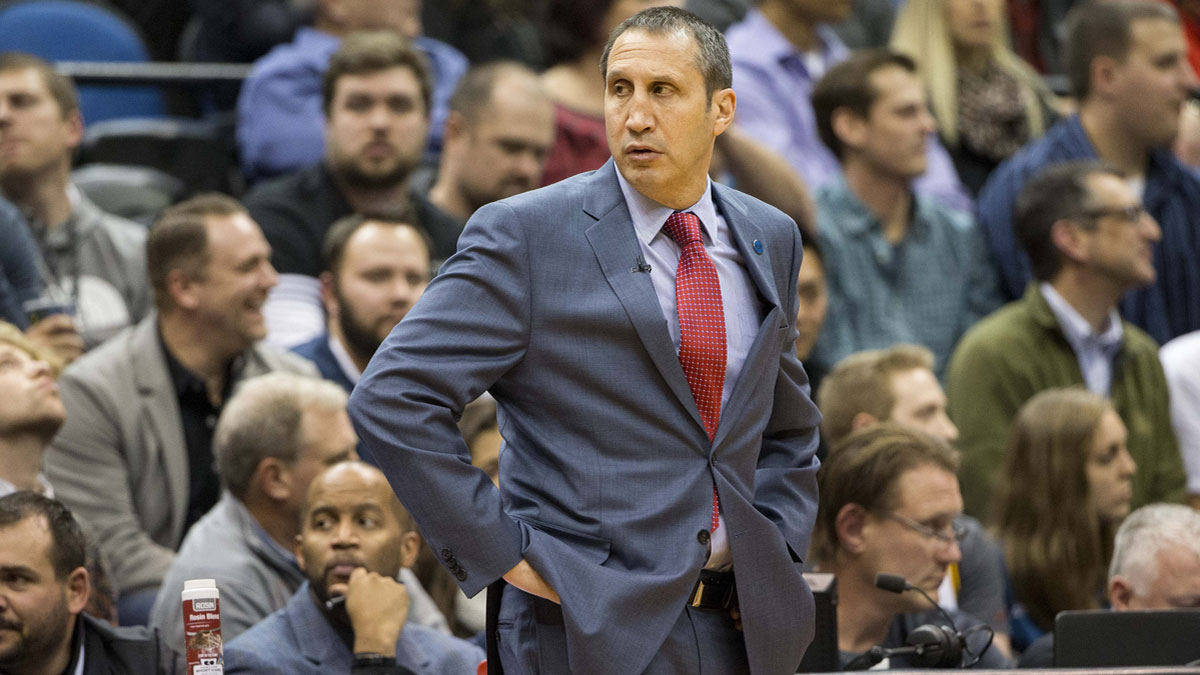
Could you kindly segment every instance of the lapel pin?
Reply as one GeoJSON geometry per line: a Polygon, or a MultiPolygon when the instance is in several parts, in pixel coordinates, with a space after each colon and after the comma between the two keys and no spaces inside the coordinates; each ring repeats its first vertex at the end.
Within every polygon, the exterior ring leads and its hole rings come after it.
{"type": "Polygon", "coordinates": [[[760,240],[754,240],[752,245],[755,252],[760,255],[763,253],[764,247],[760,240]]]}

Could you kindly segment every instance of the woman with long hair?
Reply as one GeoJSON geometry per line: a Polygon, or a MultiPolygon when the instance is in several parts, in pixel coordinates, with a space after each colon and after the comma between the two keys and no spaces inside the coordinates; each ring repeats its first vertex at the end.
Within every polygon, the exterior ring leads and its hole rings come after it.
{"type": "Polygon", "coordinates": [[[928,91],[933,112],[938,121],[943,143],[952,156],[962,182],[972,193],[977,195],[992,170],[1026,143],[1042,134],[1056,116],[1054,97],[1037,73],[1009,48],[1003,0],[908,0],[897,16],[890,47],[913,58],[928,91]]]}
{"type": "Polygon", "coordinates": [[[1100,608],[1115,534],[1120,522],[1129,513],[1135,464],[1126,447],[1126,428],[1110,402],[1105,398],[1080,388],[1047,389],[1030,399],[1019,412],[1009,435],[1006,466],[998,481],[993,516],[997,536],[1003,547],[1014,594],[1034,628],[1029,637],[1051,630],[1058,611],[1100,608]]]}

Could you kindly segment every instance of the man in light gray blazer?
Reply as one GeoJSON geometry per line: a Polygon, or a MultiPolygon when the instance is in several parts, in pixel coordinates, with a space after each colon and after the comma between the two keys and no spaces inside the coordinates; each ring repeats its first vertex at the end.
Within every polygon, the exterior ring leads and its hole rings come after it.
{"type": "Polygon", "coordinates": [[[45,454],[46,473],[60,499],[94,528],[119,591],[122,620],[144,619],[186,530],[218,500],[219,490],[211,455],[211,436],[220,408],[238,382],[277,369],[316,376],[309,362],[256,345],[265,334],[261,307],[277,276],[269,262],[269,247],[259,229],[235,200],[218,195],[202,195],[168,209],[152,227],[147,244],[147,266],[158,310],[67,368],[59,382],[68,419],[45,454]]]}
{"type": "Polygon", "coordinates": [[[615,31],[602,62],[609,147],[616,159],[594,172],[484,207],[468,223],[457,252],[377,353],[351,397],[350,413],[366,449],[381,467],[435,552],[469,596],[505,578],[498,615],[499,653],[505,673],[751,673],[755,675],[794,673],[812,634],[812,597],[800,574],[816,511],[815,453],[820,415],[810,400],[807,378],[792,349],[801,240],[796,225],[778,210],[707,179],[714,138],[731,124],[735,107],[727,50],[719,33],[683,10],[653,7],[634,16],[615,31]],[[681,261],[680,246],[660,228],[679,210],[695,214],[702,230],[702,260],[695,255],[696,237],[686,238],[689,260],[716,270],[721,302],[723,367],[718,422],[712,422],[712,391],[693,393],[676,345],[712,346],[693,329],[695,301],[675,285],[696,276],[681,261]],[[498,489],[472,464],[454,419],[485,389],[495,395],[504,442],[498,489]]]}

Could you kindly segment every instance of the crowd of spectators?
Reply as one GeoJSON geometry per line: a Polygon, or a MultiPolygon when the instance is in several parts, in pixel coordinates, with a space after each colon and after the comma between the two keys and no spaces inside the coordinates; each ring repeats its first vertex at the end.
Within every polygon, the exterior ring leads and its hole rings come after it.
{"type": "MultiPolygon", "coordinates": [[[[254,63],[237,96],[230,99],[245,195],[189,194],[144,225],[101,210],[70,178],[86,124],[74,83],[35,55],[0,52],[0,673],[85,672],[106,661],[139,673],[179,671],[185,649],[179,594],[186,579],[214,578],[219,586],[228,672],[472,673],[484,656],[482,599],[458,591],[466,572],[426,543],[359,441],[346,413],[347,397],[384,339],[418,301],[478,209],[609,162],[600,57],[610,30],[641,9],[661,3],[687,7],[724,29],[732,59],[736,121],[716,142],[713,176],[789,214],[803,234],[803,262],[795,289],[795,346],[822,414],[820,508],[808,568],[837,575],[840,664],[865,668],[933,623],[967,634],[965,659],[981,667],[1052,666],[1054,618],[1061,610],[1195,608],[1200,600],[1200,306],[1200,170],[1190,164],[1200,52],[1197,3],[1156,0],[665,0],[422,2],[418,0],[195,0],[191,51],[172,47],[188,17],[162,2],[135,14],[157,55],[254,63]],[[949,611],[937,613],[915,592],[894,593],[875,584],[876,573],[899,574],[949,611]]],[[[504,481],[496,403],[485,392],[459,421],[473,465],[504,481]]],[[[924,665],[901,655],[890,667],[924,665]]]]}

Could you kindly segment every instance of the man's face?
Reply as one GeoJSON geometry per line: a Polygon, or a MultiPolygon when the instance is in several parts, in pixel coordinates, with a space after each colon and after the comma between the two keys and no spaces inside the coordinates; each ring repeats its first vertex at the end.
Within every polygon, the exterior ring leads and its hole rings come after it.
{"type": "Polygon", "coordinates": [[[812,250],[806,247],[798,277],[798,307],[796,319],[796,327],[799,333],[796,342],[797,357],[803,360],[809,356],[816,343],[827,312],[828,298],[823,262],[812,250]]]}
{"type": "Polygon", "coordinates": [[[339,272],[332,288],[332,301],[329,305],[331,317],[335,321],[347,348],[351,353],[365,359],[371,357],[395,325],[399,323],[422,295],[430,280],[429,250],[423,238],[412,227],[392,224],[368,223],[357,229],[346,243],[339,272]]]}
{"type": "Polygon", "coordinates": [[[39,672],[53,659],[69,647],[74,617],[82,610],[87,598],[86,572],[81,583],[77,572],[66,580],[57,579],[50,558],[51,536],[44,518],[39,516],[27,518],[11,525],[0,527],[0,672],[39,672]]]}
{"type": "Polygon", "coordinates": [[[357,438],[345,409],[333,410],[316,406],[305,409],[301,422],[301,446],[296,459],[290,468],[292,473],[292,488],[294,515],[298,519],[309,488],[314,478],[324,470],[340,462],[359,459],[356,452],[357,438]]]}
{"type": "Polygon", "coordinates": [[[412,532],[405,532],[399,518],[397,499],[379,469],[358,463],[346,463],[334,467],[314,479],[310,488],[300,534],[297,538],[297,557],[317,598],[322,602],[345,593],[350,575],[357,566],[393,579],[402,568],[411,565],[416,554],[417,535],[412,532]]]}
{"type": "Polygon", "coordinates": [[[419,82],[413,71],[406,67],[399,66],[368,74],[341,76],[336,82],[326,124],[327,157],[334,175],[355,187],[368,188],[390,188],[399,185],[419,161],[426,142],[429,123],[419,82]]]}
{"type": "Polygon", "coordinates": [[[895,402],[888,419],[909,428],[928,433],[953,445],[958,437],[958,429],[947,415],[947,398],[933,372],[925,368],[917,368],[893,374],[891,378],[891,384],[895,402]]]}
{"type": "Polygon", "coordinates": [[[374,30],[391,30],[411,39],[420,36],[422,32],[421,12],[422,8],[422,0],[339,0],[330,4],[335,5],[341,21],[347,31],[374,30]]]}
{"type": "Polygon", "coordinates": [[[1136,136],[1136,140],[1148,148],[1166,147],[1174,139],[1178,131],[1182,107],[1188,96],[1189,88],[1196,86],[1196,79],[1186,58],[1187,48],[1181,27],[1171,22],[1159,19],[1136,20],[1131,27],[1132,40],[1128,54],[1123,64],[1116,65],[1113,86],[1113,99],[1124,128],[1136,136]]]}
{"type": "Polygon", "coordinates": [[[1125,426],[1115,411],[1110,409],[1102,417],[1097,427],[1087,459],[1086,468],[1090,507],[1100,519],[1116,523],[1129,514],[1133,491],[1132,479],[1136,471],[1136,465],[1127,448],[1127,434],[1125,426]]]}
{"type": "Polygon", "coordinates": [[[502,80],[494,88],[491,102],[482,110],[477,112],[473,121],[463,120],[463,141],[458,158],[459,189],[473,211],[486,204],[530,190],[540,185],[546,160],[555,138],[554,110],[548,98],[526,96],[526,89],[506,87],[502,80]]]}
{"type": "Polygon", "coordinates": [[[1143,211],[1136,220],[1131,220],[1124,210],[1141,207],[1141,203],[1128,184],[1116,176],[1105,174],[1094,174],[1088,177],[1090,196],[1088,211],[1093,215],[1084,219],[1087,225],[1081,228],[1085,239],[1086,263],[1097,274],[1122,287],[1135,288],[1154,283],[1156,272],[1153,261],[1153,246],[1161,237],[1161,231],[1156,221],[1143,211]]]}
{"type": "Polygon", "coordinates": [[[1132,591],[1126,599],[1119,603],[1114,599],[1114,608],[1121,610],[1200,609],[1200,557],[1191,546],[1180,544],[1170,544],[1160,548],[1155,557],[1156,575],[1143,593],[1139,593],[1136,585],[1130,585],[1132,591]]]}
{"type": "Polygon", "coordinates": [[[610,150],[623,177],[643,195],[667,207],[684,208],[691,205],[703,194],[715,139],[732,121],[736,98],[731,89],[714,92],[712,99],[706,95],[704,79],[697,65],[696,47],[689,35],[679,32],[654,34],[635,29],[621,33],[611,49],[606,76],[605,105],[606,131],[610,150]]]}
{"type": "Polygon", "coordinates": [[[31,68],[0,71],[0,178],[35,176],[41,172],[63,163],[69,164],[71,152],[79,143],[82,136],[82,122],[78,113],[64,114],[38,71],[31,68]]]}
{"type": "Polygon", "coordinates": [[[928,135],[936,129],[928,108],[924,88],[915,75],[898,66],[889,65],[876,70],[868,79],[877,95],[865,119],[856,118],[850,113],[848,132],[842,140],[848,147],[847,159],[855,158],[867,164],[874,172],[899,180],[912,180],[926,171],[926,145],[928,135]]]}
{"type": "Polygon", "coordinates": [[[65,415],[58,388],[48,364],[35,358],[16,346],[0,341],[0,400],[5,401],[0,407],[0,438],[33,431],[49,441],[63,423],[65,415]]]}
{"type": "Polygon", "coordinates": [[[206,220],[207,243],[210,255],[201,280],[193,280],[195,291],[192,302],[201,322],[220,338],[219,342],[233,351],[241,351],[266,336],[266,327],[262,309],[270,290],[277,282],[276,272],[269,262],[270,248],[259,227],[246,213],[227,216],[209,216],[206,220]]]}
{"type": "MultiPolygon", "coordinates": [[[[947,542],[916,530],[906,523],[910,521],[952,537],[952,520],[961,513],[963,505],[957,478],[954,474],[934,465],[926,464],[903,472],[897,479],[897,500],[890,512],[894,517],[883,514],[868,514],[864,531],[864,571],[873,583],[874,575],[881,572],[902,575],[908,582],[935,597],[949,565],[962,557],[956,541],[947,542]]],[[[906,606],[898,611],[914,611],[927,609],[925,602],[918,594],[906,593],[892,598],[906,606]]]]}

